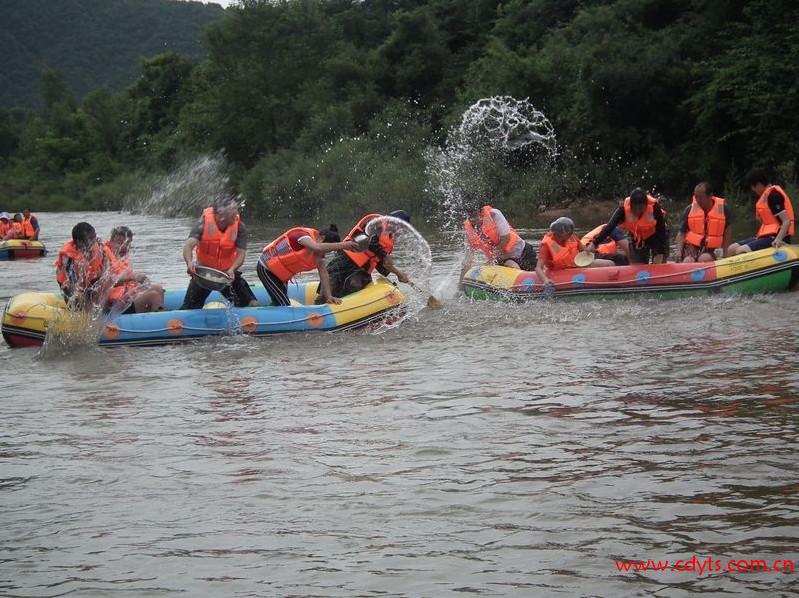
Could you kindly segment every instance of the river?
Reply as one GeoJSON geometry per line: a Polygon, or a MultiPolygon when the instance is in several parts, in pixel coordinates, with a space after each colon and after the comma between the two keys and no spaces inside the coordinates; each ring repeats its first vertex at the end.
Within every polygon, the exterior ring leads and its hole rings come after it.
{"type": "MultiPolygon", "coordinates": [[[[799,531],[797,323],[795,294],[742,298],[719,297],[664,301],[642,299],[574,304],[551,302],[522,306],[466,302],[444,280],[456,267],[459,255],[450,244],[433,238],[434,276],[446,307],[422,312],[383,334],[353,333],[214,339],[180,346],[52,351],[0,348],[3,383],[0,401],[0,594],[4,596],[458,596],[663,596],[787,594],[796,590],[796,573],[704,571],[620,572],[616,560],[719,559],[796,560],[799,531]]],[[[0,263],[0,301],[24,290],[55,290],[52,257],[74,223],[85,218],[104,236],[117,223],[134,228],[135,265],[169,287],[186,285],[180,250],[192,221],[113,213],[41,214],[43,237],[52,254],[41,260],[0,263]]],[[[278,231],[251,226],[251,248],[258,249],[278,231]]],[[[252,252],[244,275],[257,283],[252,252]]]]}

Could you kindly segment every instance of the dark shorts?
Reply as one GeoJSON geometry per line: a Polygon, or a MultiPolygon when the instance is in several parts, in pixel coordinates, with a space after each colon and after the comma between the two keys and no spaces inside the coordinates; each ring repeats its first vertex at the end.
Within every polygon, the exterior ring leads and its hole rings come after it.
{"type": "MultiPolygon", "coordinates": [[[[766,235],[768,236],[754,237],[738,242],[738,245],[743,246],[748,246],[751,251],[757,251],[771,247],[776,235],[766,235]]],[[[789,234],[782,240],[786,243],[791,243],[791,238],[789,234]]]]}
{"type": "MultiPolygon", "coordinates": [[[[232,284],[221,292],[224,297],[233,302],[236,307],[246,307],[252,302],[257,300],[248,283],[237,270],[232,284]]],[[[208,295],[212,292],[201,287],[192,279],[189,284],[180,309],[198,309],[202,308],[208,295]]]]}
{"type": "Polygon", "coordinates": [[[537,264],[537,256],[534,247],[529,243],[525,242],[521,256],[517,259],[513,259],[519,266],[521,270],[528,271],[534,271],[537,264]]]}
{"type": "Polygon", "coordinates": [[[624,265],[628,265],[628,260],[626,255],[619,253],[608,254],[604,253],[596,252],[596,258],[610,260],[616,265],[620,266],[624,265]]]}
{"type": "Polygon", "coordinates": [[[272,300],[272,304],[278,306],[290,306],[290,301],[288,294],[288,285],[273,273],[259,261],[256,267],[257,274],[264,287],[272,300]]]}
{"type": "Polygon", "coordinates": [[[670,250],[668,244],[668,230],[665,235],[665,239],[654,235],[644,240],[640,246],[636,246],[635,242],[632,237],[629,237],[631,262],[635,264],[648,264],[653,260],[655,256],[662,255],[667,258],[670,250]]]}
{"type": "Polygon", "coordinates": [[[353,262],[347,255],[342,252],[336,252],[327,264],[327,268],[330,280],[331,291],[332,297],[342,297],[361,290],[371,283],[372,279],[371,274],[353,262]]]}

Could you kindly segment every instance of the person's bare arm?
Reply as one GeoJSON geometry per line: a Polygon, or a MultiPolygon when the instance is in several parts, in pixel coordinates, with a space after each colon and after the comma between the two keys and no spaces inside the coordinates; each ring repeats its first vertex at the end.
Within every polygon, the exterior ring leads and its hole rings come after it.
{"type": "Polygon", "coordinates": [[[410,281],[409,276],[394,266],[393,262],[390,256],[385,256],[382,260],[382,267],[389,272],[395,274],[400,282],[407,283],[410,281]]]}
{"type": "MultiPolygon", "coordinates": [[[[683,251],[685,242],[685,237],[682,232],[678,232],[676,237],[675,256],[675,261],[678,263],[682,262],[683,251]]],[[[727,236],[727,232],[725,230],[725,241],[727,236]]]]}
{"type": "Polygon", "coordinates": [[[187,266],[187,271],[189,275],[195,275],[195,270],[193,256],[194,249],[198,244],[198,240],[190,236],[186,241],[183,248],[183,259],[187,266]]]}
{"type": "Polygon", "coordinates": [[[728,225],[725,229],[724,234],[722,246],[722,257],[728,257],[728,250],[733,241],[732,240],[732,227],[728,225]]]}
{"type": "Polygon", "coordinates": [[[782,247],[784,237],[786,236],[790,226],[790,220],[788,216],[786,211],[782,211],[776,217],[781,221],[781,226],[772,244],[776,248],[782,247]]]}
{"type": "Polygon", "coordinates": [[[317,268],[320,282],[319,287],[319,292],[323,300],[327,303],[341,304],[341,299],[332,296],[329,274],[325,265],[324,260],[321,255],[317,260],[317,268]]]}
{"type": "Polygon", "coordinates": [[[241,266],[244,262],[246,255],[246,249],[242,248],[237,248],[237,255],[232,266],[228,269],[227,274],[231,279],[235,277],[236,271],[240,269],[241,266]]]}
{"type": "Polygon", "coordinates": [[[536,265],[535,271],[537,275],[541,281],[543,285],[547,285],[551,283],[546,273],[546,269],[543,262],[539,255],[539,259],[536,265]]]}
{"type": "Polygon", "coordinates": [[[345,250],[356,251],[360,248],[357,242],[351,241],[346,241],[335,243],[326,243],[314,241],[310,236],[306,236],[299,239],[297,242],[301,245],[310,249],[318,254],[325,254],[334,251],[345,250]]]}

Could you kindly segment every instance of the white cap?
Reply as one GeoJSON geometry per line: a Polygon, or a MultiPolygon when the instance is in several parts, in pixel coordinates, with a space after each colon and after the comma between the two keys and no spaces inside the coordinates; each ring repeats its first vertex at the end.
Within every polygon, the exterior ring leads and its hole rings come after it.
{"type": "Polygon", "coordinates": [[[9,216],[8,212],[4,212],[0,213],[0,219],[6,219],[10,220],[10,216],[9,216]]]}

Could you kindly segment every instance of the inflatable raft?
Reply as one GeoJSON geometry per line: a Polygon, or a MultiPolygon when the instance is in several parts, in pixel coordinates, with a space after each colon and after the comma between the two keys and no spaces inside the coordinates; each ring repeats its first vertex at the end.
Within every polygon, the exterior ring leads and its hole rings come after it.
{"type": "MultiPolygon", "coordinates": [[[[186,289],[166,291],[164,311],[116,316],[99,324],[99,345],[152,345],[182,342],[213,335],[246,334],[256,336],[303,331],[330,331],[356,328],[401,315],[406,297],[386,279],[380,278],[361,291],[345,297],[340,305],[325,304],[314,305],[318,282],[289,284],[289,295],[295,305],[283,307],[228,308],[219,292],[211,293],[203,309],[179,310],[186,289]]],[[[10,347],[42,346],[47,331],[58,334],[86,334],[87,316],[67,311],[62,295],[54,293],[25,293],[13,297],[6,306],[2,320],[2,336],[10,347]]],[[[263,287],[254,286],[253,290],[263,306],[271,301],[263,287]]]]}
{"type": "Polygon", "coordinates": [[[5,261],[9,260],[35,258],[41,257],[46,255],[46,249],[44,243],[40,241],[35,241],[14,239],[0,241],[0,261],[5,261]]]}
{"type": "Polygon", "coordinates": [[[574,268],[553,272],[549,277],[555,288],[546,289],[535,273],[493,265],[474,267],[467,272],[462,282],[463,293],[472,298],[511,301],[523,301],[548,297],[572,299],[590,299],[647,295],[662,298],[684,297],[717,293],[747,294],[783,291],[795,288],[799,280],[799,245],[786,245],[777,250],[772,248],[715,261],[710,263],[639,265],[592,268],[574,268]]]}

